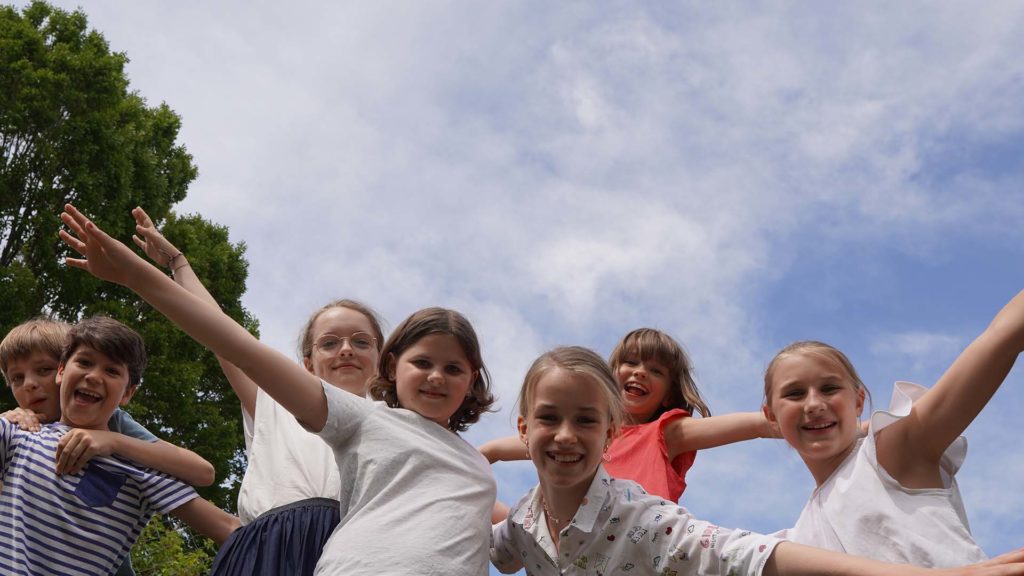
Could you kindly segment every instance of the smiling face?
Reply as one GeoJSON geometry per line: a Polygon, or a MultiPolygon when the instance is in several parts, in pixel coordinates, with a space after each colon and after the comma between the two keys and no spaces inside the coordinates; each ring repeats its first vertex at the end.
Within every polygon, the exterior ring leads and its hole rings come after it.
{"type": "Polygon", "coordinates": [[[59,367],[57,375],[57,382],[60,387],[60,395],[62,411],[61,422],[73,427],[100,430],[106,430],[108,420],[118,406],[126,404],[134,393],[136,387],[129,384],[129,371],[125,363],[114,361],[105,354],[85,345],[79,345],[68,358],[67,362],[59,367]]]}
{"type": "Polygon", "coordinates": [[[671,383],[668,369],[663,362],[656,359],[641,360],[636,355],[626,355],[615,369],[615,375],[621,391],[625,410],[632,423],[643,423],[651,421],[658,409],[668,405],[671,383]]]}
{"type": "Polygon", "coordinates": [[[337,387],[354,394],[361,396],[365,394],[367,383],[375,372],[379,356],[379,344],[372,335],[374,333],[370,320],[363,314],[353,309],[337,306],[323,310],[311,325],[311,333],[313,345],[309,355],[303,359],[306,369],[315,375],[337,387]],[[352,340],[371,339],[369,348],[354,345],[352,340]]]}
{"type": "Polygon", "coordinates": [[[26,410],[30,410],[40,415],[40,421],[46,423],[58,420],[61,414],[59,389],[56,382],[56,377],[59,359],[51,354],[38,350],[24,357],[13,359],[8,362],[5,376],[19,407],[26,410]]]}
{"type": "Polygon", "coordinates": [[[428,334],[418,340],[400,354],[396,360],[390,363],[396,371],[393,375],[399,406],[415,412],[447,428],[450,419],[466,398],[476,375],[465,352],[457,339],[449,334],[428,334]]]}
{"type": "Polygon", "coordinates": [[[809,353],[792,353],[777,359],[772,370],[771,391],[763,411],[770,422],[777,423],[784,438],[800,454],[819,485],[839,466],[854,447],[860,428],[859,417],[863,411],[864,391],[858,388],[852,379],[839,363],[821,354],[809,353]]]}
{"type": "Polygon", "coordinates": [[[582,498],[589,486],[614,433],[614,427],[609,416],[609,405],[605,394],[589,375],[556,367],[544,372],[533,386],[523,415],[518,418],[519,437],[527,444],[529,455],[535,465],[542,485],[547,490],[564,494],[569,498],[582,498]]]}

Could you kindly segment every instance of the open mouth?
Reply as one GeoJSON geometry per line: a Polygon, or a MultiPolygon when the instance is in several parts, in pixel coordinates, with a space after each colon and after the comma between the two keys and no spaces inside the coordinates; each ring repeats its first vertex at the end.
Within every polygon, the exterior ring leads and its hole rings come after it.
{"type": "Polygon", "coordinates": [[[835,421],[826,421],[824,422],[819,422],[808,424],[803,425],[802,429],[812,432],[818,432],[828,430],[838,425],[835,421]]]}
{"type": "Polygon", "coordinates": [[[420,394],[429,399],[442,399],[448,395],[438,390],[424,390],[420,389],[420,394]]]}
{"type": "Polygon", "coordinates": [[[624,394],[635,397],[642,397],[648,395],[649,391],[645,388],[633,382],[627,382],[623,388],[624,394]]]}
{"type": "Polygon", "coordinates": [[[79,389],[74,391],[74,398],[77,403],[84,404],[95,404],[101,402],[103,398],[101,395],[84,389],[79,389]]]}
{"type": "Polygon", "coordinates": [[[582,454],[570,454],[547,452],[548,457],[562,464],[572,464],[580,461],[584,458],[582,454]]]}

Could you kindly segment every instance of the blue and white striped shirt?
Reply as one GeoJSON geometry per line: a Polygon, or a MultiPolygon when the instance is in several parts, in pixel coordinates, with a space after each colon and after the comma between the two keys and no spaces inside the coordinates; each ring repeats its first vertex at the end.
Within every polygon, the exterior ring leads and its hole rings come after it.
{"type": "Polygon", "coordinates": [[[46,424],[39,433],[26,432],[0,418],[0,462],[3,486],[0,496],[0,574],[54,574],[76,576],[112,574],[121,564],[152,515],[173,510],[198,496],[191,487],[172,477],[118,457],[98,457],[91,460],[81,473],[57,475],[55,471],[55,453],[58,441],[71,428],[61,423],[46,424]]]}

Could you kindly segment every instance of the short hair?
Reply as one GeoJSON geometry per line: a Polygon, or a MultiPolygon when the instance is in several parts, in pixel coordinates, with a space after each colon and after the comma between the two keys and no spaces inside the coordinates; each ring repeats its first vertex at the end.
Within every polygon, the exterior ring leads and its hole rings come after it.
{"type": "Polygon", "coordinates": [[[45,316],[39,316],[18,325],[11,329],[0,343],[0,369],[6,379],[8,363],[27,357],[38,350],[50,355],[55,359],[60,359],[66,345],[70,325],[45,316]]]}
{"type": "Polygon", "coordinates": [[[370,323],[373,335],[376,339],[376,345],[379,353],[384,341],[382,323],[378,314],[368,306],[358,301],[350,299],[339,299],[327,303],[312,314],[303,327],[299,340],[299,353],[301,358],[311,358],[313,347],[313,336],[312,332],[315,321],[326,311],[333,308],[346,308],[364,315],[370,323]]]}
{"type": "Polygon", "coordinates": [[[711,416],[711,411],[699,391],[693,377],[693,365],[682,346],[668,334],[659,330],[650,328],[638,328],[626,334],[613,350],[608,361],[613,372],[629,357],[634,355],[641,361],[655,360],[664,364],[669,373],[669,402],[665,405],[660,405],[652,416],[651,421],[657,420],[664,412],[676,408],[681,408],[691,413],[698,411],[705,417],[711,416]]]}
{"type": "Polygon", "coordinates": [[[609,420],[616,434],[619,430],[624,418],[624,407],[618,385],[607,363],[596,353],[586,348],[578,346],[565,346],[555,348],[539,356],[533,363],[525,375],[518,399],[520,416],[526,418],[529,414],[529,405],[538,382],[543,375],[554,369],[560,369],[589,377],[607,399],[609,420]]]}
{"type": "Polygon", "coordinates": [[[141,381],[147,362],[145,347],[142,337],[134,330],[122,323],[107,316],[97,315],[82,320],[70,328],[67,345],[61,358],[61,364],[66,364],[78,348],[84,345],[104,354],[112,360],[123,364],[127,367],[130,386],[137,386],[141,381]]]}
{"type": "Polygon", "coordinates": [[[870,405],[871,401],[870,392],[862,381],[852,363],[844,353],[833,346],[819,341],[807,340],[793,342],[778,352],[768,365],[764,374],[764,404],[770,406],[772,383],[776,366],[781,359],[799,354],[811,354],[826,358],[837,364],[850,378],[855,386],[855,390],[864,390],[870,405]]]}
{"type": "Polygon", "coordinates": [[[449,419],[448,428],[454,432],[463,432],[494,404],[494,397],[490,390],[490,376],[483,362],[478,338],[470,322],[457,311],[436,307],[418,310],[396,327],[381,350],[377,374],[369,383],[369,394],[373,399],[383,401],[391,408],[402,407],[398,399],[396,383],[394,379],[395,365],[402,353],[426,336],[436,334],[453,336],[460,345],[476,375],[471,384],[467,396],[449,419]]]}

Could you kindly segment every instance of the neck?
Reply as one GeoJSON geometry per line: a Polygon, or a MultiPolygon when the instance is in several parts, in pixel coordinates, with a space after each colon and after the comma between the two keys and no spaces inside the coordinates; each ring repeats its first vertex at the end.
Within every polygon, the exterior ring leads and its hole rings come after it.
{"type": "Polygon", "coordinates": [[[559,532],[569,524],[582,504],[596,472],[583,483],[572,486],[551,486],[542,481],[540,485],[540,499],[549,523],[549,529],[553,528],[553,532],[559,532]]]}

